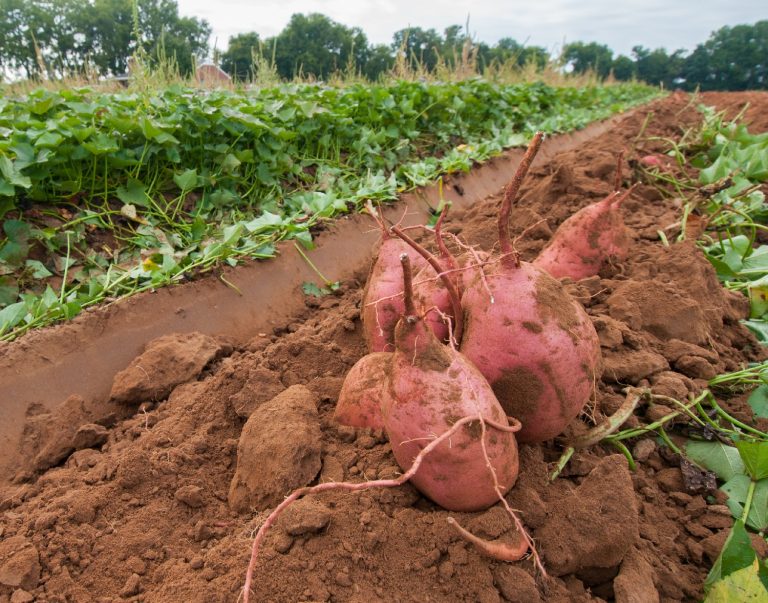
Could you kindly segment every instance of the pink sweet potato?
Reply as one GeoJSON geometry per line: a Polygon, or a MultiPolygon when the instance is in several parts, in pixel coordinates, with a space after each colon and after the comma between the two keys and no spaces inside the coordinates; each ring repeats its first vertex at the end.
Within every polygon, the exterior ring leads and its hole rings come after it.
{"type": "Polygon", "coordinates": [[[513,427],[509,427],[503,410],[483,376],[464,356],[451,347],[441,345],[416,312],[412,301],[410,264],[405,254],[403,259],[406,299],[405,314],[396,327],[395,340],[396,349],[393,355],[390,384],[390,396],[382,406],[385,427],[397,462],[405,470],[410,467],[416,457],[435,437],[447,431],[459,419],[469,416],[479,416],[496,427],[485,430],[479,421],[471,423],[462,429],[448,442],[442,444],[423,460],[421,467],[411,480],[420,491],[447,510],[472,511],[488,508],[514,485],[518,471],[518,456],[513,427]],[[495,474],[495,480],[488,468],[485,453],[495,474]],[[497,480],[501,495],[494,484],[497,480]]]}
{"type": "Polygon", "coordinates": [[[547,440],[561,433],[570,421],[576,417],[590,397],[599,374],[601,360],[599,342],[593,325],[583,308],[567,294],[560,283],[536,266],[519,260],[509,237],[509,213],[522,181],[540,145],[542,135],[537,135],[533,140],[515,176],[505,190],[499,220],[501,255],[486,274],[484,283],[478,270],[474,282],[469,282],[462,298],[465,329],[460,349],[488,380],[506,414],[517,417],[523,425],[518,441],[535,442],[547,440]]]}
{"type": "Polygon", "coordinates": [[[620,204],[629,196],[630,190],[623,193],[614,192],[601,201],[588,205],[571,216],[561,224],[548,244],[532,264],[556,278],[568,277],[577,280],[598,274],[600,270],[607,262],[626,259],[630,242],[629,234],[620,212],[620,204]]]}
{"type": "Polygon", "coordinates": [[[341,389],[334,413],[334,418],[339,424],[356,427],[365,427],[373,429],[383,429],[383,424],[381,409],[382,402],[389,394],[390,385],[389,381],[391,368],[392,352],[375,352],[362,357],[347,374],[341,389]]]}
{"type": "MultiPolygon", "coordinates": [[[[369,273],[363,293],[361,308],[361,318],[364,338],[369,352],[394,351],[394,328],[404,310],[402,280],[399,258],[401,254],[409,250],[408,245],[398,238],[390,235],[381,213],[377,216],[369,205],[369,210],[381,228],[381,239],[369,273]]],[[[419,267],[426,264],[420,257],[418,263],[419,267]]]]}

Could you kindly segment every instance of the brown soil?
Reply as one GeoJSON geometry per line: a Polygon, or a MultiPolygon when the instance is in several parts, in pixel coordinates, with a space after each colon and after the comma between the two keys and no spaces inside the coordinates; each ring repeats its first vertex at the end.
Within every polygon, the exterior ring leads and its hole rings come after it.
{"type": "MultiPolygon", "coordinates": [[[[337,295],[306,300],[305,307],[268,333],[248,340],[187,333],[153,343],[115,378],[109,397],[78,396],[62,386],[57,408],[29,407],[18,453],[22,458],[11,483],[0,484],[0,601],[72,601],[235,602],[243,585],[254,530],[291,489],[311,483],[393,477],[399,470],[382,433],[339,426],[331,418],[345,373],[365,353],[359,321],[360,291],[367,269],[359,266],[355,277],[346,280],[337,295]]],[[[327,601],[344,602],[699,601],[703,580],[732,522],[722,499],[687,490],[678,461],[648,438],[631,443],[638,467],[631,473],[623,456],[602,448],[577,453],[556,481],[547,479],[562,450],[555,444],[520,447],[520,477],[507,498],[537,541],[549,578],[537,575],[530,560],[512,564],[491,561],[461,541],[446,520],[449,515],[410,487],[354,493],[332,492],[303,499],[286,512],[271,532],[255,572],[253,602],[327,601]]],[[[656,231],[679,220],[679,202],[642,183],[622,208],[634,242],[629,259],[568,287],[588,311],[600,335],[605,367],[591,414],[598,418],[619,406],[625,385],[651,386],[657,393],[680,398],[705,386],[707,378],[763,357],[763,352],[738,320],[746,314],[745,300],[722,289],[709,265],[692,243],[661,246],[656,231]]],[[[649,113],[645,135],[675,137],[700,118],[687,95],[676,94],[626,116],[611,129],[588,143],[539,163],[530,176],[512,220],[513,235],[546,217],[517,244],[525,260],[533,258],[566,216],[611,191],[616,152],[624,148],[630,156],[654,149],[632,146],[649,113]]],[[[494,195],[452,215],[448,228],[472,244],[491,250],[497,233],[493,219],[501,197],[494,195]]],[[[497,506],[482,513],[454,514],[465,527],[486,538],[515,538],[508,516],[497,506]]],[[[734,111],[749,99],[753,132],[768,129],[768,94],[716,94],[702,99],[734,111]]],[[[642,406],[629,424],[663,416],[669,409],[657,404],[642,406]]],[[[742,399],[733,400],[742,420],[751,421],[742,399]]]]}

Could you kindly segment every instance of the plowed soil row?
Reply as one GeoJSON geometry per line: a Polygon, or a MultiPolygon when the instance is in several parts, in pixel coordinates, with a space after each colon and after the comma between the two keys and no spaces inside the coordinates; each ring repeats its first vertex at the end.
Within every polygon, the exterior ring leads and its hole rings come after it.
{"type": "MultiPolygon", "coordinates": [[[[306,299],[305,309],[286,324],[246,342],[193,333],[168,336],[153,343],[116,378],[110,398],[93,401],[71,396],[54,411],[31,408],[20,449],[25,459],[0,499],[0,603],[77,601],[235,602],[242,587],[254,530],[292,488],[310,483],[392,477],[399,471],[383,434],[337,426],[331,417],[345,373],[364,353],[358,306],[366,274],[362,271],[332,296],[306,299]],[[259,461],[238,465],[238,445],[259,461]]],[[[449,515],[408,485],[392,490],[326,494],[301,500],[274,526],[254,576],[254,602],[382,602],[693,601],[701,599],[703,581],[733,522],[721,496],[687,490],[677,459],[651,437],[630,442],[638,468],[631,473],[623,456],[603,447],[577,453],[556,481],[547,478],[563,449],[555,443],[521,447],[520,479],[507,497],[535,538],[550,577],[537,575],[530,560],[512,564],[489,560],[460,540],[446,520],[449,515]]],[[[705,387],[707,379],[765,355],[739,320],[749,311],[745,299],[722,289],[706,259],[692,242],[662,246],[656,231],[679,221],[681,202],[641,183],[622,208],[634,240],[630,258],[595,277],[567,285],[590,315],[600,335],[605,369],[589,413],[594,420],[617,409],[627,385],[650,386],[656,393],[680,399],[705,387]]],[[[675,138],[701,118],[688,95],[675,94],[626,116],[605,134],[532,170],[512,219],[513,234],[535,225],[517,244],[525,260],[535,257],[560,223],[575,211],[612,191],[616,153],[623,149],[629,158],[663,147],[658,138],[675,138]]],[[[449,229],[471,244],[490,251],[495,243],[498,194],[450,217],[449,229]]],[[[753,131],[768,130],[768,94],[712,94],[702,101],[736,112],[747,102],[753,131]]],[[[488,538],[509,538],[515,532],[504,512],[497,508],[457,517],[469,529],[488,538]]],[[[628,423],[635,426],[670,412],[661,404],[645,404],[628,423]]],[[[742,398],[723,401],[743,421],[754,422],[742,398]]]]}

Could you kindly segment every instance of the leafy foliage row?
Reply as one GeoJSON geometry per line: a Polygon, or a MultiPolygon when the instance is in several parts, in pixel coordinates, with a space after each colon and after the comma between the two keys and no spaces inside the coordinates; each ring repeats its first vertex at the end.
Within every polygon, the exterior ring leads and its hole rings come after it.
{"type": "Polygon", "coordinates": [[[132,94],[103,95],[89,90],[37,91],[24,100],[0,99],[0,216],[6,237],[0,250],[0,334],[70,315],[99,300],[169,283],[221,262],[237,263],[237,257],[271,257],[276,241],[290,237],[311,246],[310,228],[320,220],[355,209],[367,199],[390,201],[401,190],[432,182],[442,173],[468,170],[472,165],[523,141],[535,127],[553,133],[577,128],[652,96],[655,91],[636,85],[559,89],[540,84],[500,86],[477,79],[451,84],[401,82],[388,86],[351,86],[343,89],[318,86],[289,86],[248,94],[219,91],[207,93],[175,86],[156,95],[132,94]]]}

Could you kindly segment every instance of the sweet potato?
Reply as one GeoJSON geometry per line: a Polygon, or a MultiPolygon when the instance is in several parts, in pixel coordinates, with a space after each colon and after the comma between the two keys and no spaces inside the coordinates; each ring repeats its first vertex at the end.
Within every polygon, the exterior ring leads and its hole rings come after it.
{"type": "Polygon", "coordinates": [[[629,234],[620,212],[620,205],[629,195],[631,191],[617,192],[612,193],[601,201],[588,205],[571,216],[561,224],[548,244],[534,261],[533,264],[556,278],[568,277],[577,280],[598,274],[600,270],[607,262],[626,259],[630,242],[629,234]]]}
{"type": "MultiPolygon", "coordinates": [[[[409,250],[408,245],[398,238],[390,235],[381,212],[378,216],[369,205],[369,210],[381,228],[381,239],[369,273],[363,293],[361,308],[361,318],[364,338],[369,352],[394,351],[394,328],[404,310],[402,295],[402,282],[399,255],[409,250]]],[[[420,257],[418,261],[419,268],[426,264],[420,257]]]]}
{"type": "Polygon", "coordinates": [[[514,178],[506,188],[499,216],[500,255],[482,280],[479,270],[473,282],[469,283],[462,298],[465,329],[460,349],[487,379],[506,413],[519,419],[523,426],[517,438],[523,442],[543,441],[558,435],[581,410],[589,399],[599,374],[601,358],[598,338],[592,323],[583,308],[567,294],[560,283],[536,266],[519,260],[509,237],[509,214],[521,183],[543,138],[538,134],[532,141],[514,178]]]}
{"type": "Polygon", "coordinates": [[[403,253],[402,260],[405,285],[405,314],[396,326],[389,395],[382,406],[384,424],[397,462],[404,469],[410,467],[418,453],[435,437],[445,432],[462,417],[479,416],[496,426],[494,433],[487,433],[479,421],[473,422],[458,432],[449,442],[436,447],[411,480],[421,492],[446,509],[460,511],[472,511],[486,508],[498,501],[500,495],[493,483],[498,482],[502,494],[507,492],[515,482],[518,471],[518,456],[513,427],[509,427],[503,410],[483,376],[464,356],[451,347],[441,345],[416,312],[412,299],[411,270],[407,255],[403,253]],[[488,470],[488,462],[495,473],[495,480],[488,470]]]}
{"type": "Polygon", "coordinates": [[[382,401],[388,396],[392,352],[375,352],[362,357],[347,374],[341,389],[334,413],[334,418],[339,424],[356,427],[365,427],[373,429],[383,429],[383,423],[381,408],[382,401]]]}

